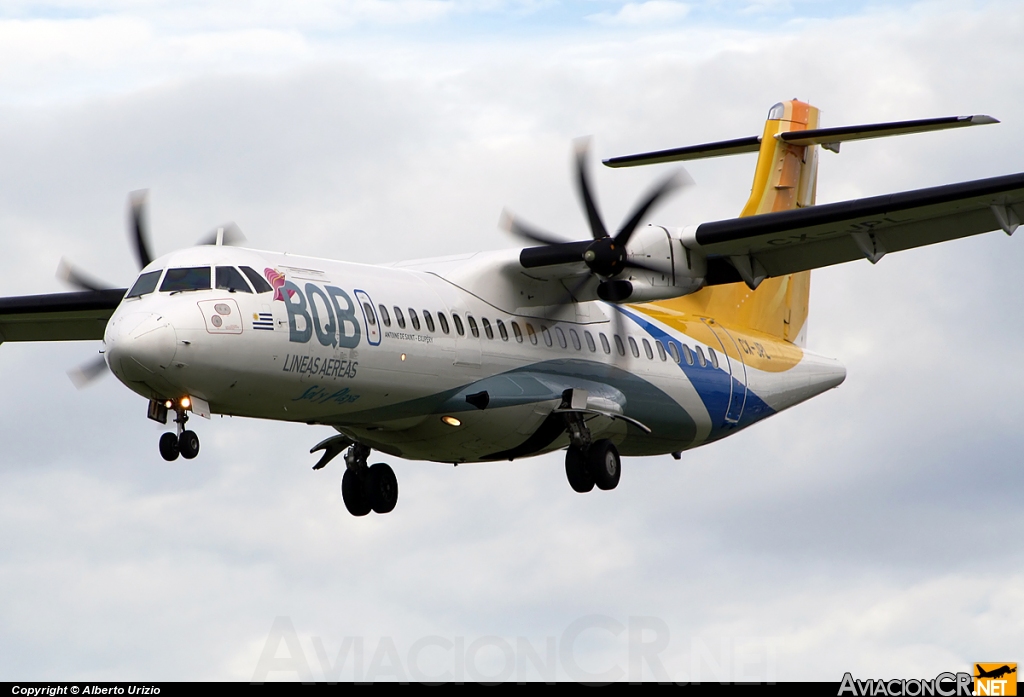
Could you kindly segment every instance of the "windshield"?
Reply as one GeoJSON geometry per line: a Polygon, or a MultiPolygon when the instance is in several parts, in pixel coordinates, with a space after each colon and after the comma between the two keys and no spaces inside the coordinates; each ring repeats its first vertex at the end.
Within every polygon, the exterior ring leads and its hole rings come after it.
{"type": "Polygon", "coordinates": [[[217,289],[227,290],[231,292],[238,292],[251,293],[251,290],[239,271],[233,267],[227,266],[218,266],[216,269],[216,285],[217,289]]]}
{"type": "Polygon", "coordinates": [[[260,293],[269,292],[273,290],[272,286],[252,268],[248,266],[241,266],[240,268],[252,283],[256,293],[260,293]]]}
{"type": "Polygon", "coordinates": [[[140,276],[127,294],[127,298],[139,297],[152,292],[156,289],[156,287],[163,269],[145,273],[140,276]]]}
{"type": "Polygon", "coordinates": [[[168,270],[160,288],[160,292],[170,292],[207,289],[211,289],[211,273],[209,267],[192,267],[188,268],[173,268],[168,270]]]}

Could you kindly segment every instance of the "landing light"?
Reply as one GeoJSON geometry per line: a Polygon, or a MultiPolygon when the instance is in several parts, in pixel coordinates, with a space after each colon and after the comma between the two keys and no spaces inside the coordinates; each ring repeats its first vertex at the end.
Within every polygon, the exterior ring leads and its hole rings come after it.
{"type": "Polygon", "coordinates": [[[461,425],[461,421],[455,417],[446,415],[440,418],[445,423],[450,426],[457,427],[461,425]]]}
{"type": "Polygon", "coordinates": [[[185,409],[189,408],[191,405],[191,401],[189,397],[185,396],[185,397],[181,398],[180,403],[181,407],[185,409]]]}
{"type": "Polygon", "coordinates": [[[167,400],[164,404],[165,408],[169,409],[173,407],[173,401],[171,400],[167,400]]]}
{"type": "Polygon", "coordinates": [[[401,362],[406,360],[406,354],[404,353],[402,353],[400,357],[401,362]]]}

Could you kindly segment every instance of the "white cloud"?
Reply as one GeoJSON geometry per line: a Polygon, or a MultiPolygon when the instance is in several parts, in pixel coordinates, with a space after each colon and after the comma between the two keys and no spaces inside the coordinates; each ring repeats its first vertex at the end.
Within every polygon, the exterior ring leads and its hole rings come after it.
{"type": "Polygon", "coordinates": [[[687,3],[676,2],[672,0],[647,0],[646,2],[638,3],[631,2],[623,4],[615,13],[604,12],[591,15],[587,18],[600,24],[613,25],[658,25],[677,22],[685,17],[690,12],[690,7],[687,3]]]}

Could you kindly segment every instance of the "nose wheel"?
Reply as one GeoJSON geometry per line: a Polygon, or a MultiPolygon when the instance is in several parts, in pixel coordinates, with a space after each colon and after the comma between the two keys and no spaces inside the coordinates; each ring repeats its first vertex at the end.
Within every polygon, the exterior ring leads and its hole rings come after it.
{"type": "Polygon", "coordinates": [[[193,459],[198,455],[200,448],[199,438],[195,432],[184,428],[189,415],[181,408],[177,413],[175,420],[177,433],[164,433],[159,439],[159,452],[165,461],[174,461],[180,456],[186,459],[193,459]]]}

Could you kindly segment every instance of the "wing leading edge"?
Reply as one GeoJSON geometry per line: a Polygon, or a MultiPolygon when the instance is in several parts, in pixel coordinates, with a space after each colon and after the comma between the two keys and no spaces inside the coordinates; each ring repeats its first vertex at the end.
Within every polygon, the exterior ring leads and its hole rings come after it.
{"type": "Polygon", "coordinates": [[[106,324],[128,289],[101,290],[0,298],[0,342],[30,341],[102,340],[106,324]]]}
{"type": "Polygon", "coordinates": [[[754,288],[763,279],[865,258],[874,263],[887,253],[928,245],[1000,229],[1011,235],[1024,217],[1024,173],[1011,175],[728,220],[705,223],[687,231],[683,241],[687,248],[702,252],[708,259],[708,285],[743,281],[754,288]]]}

